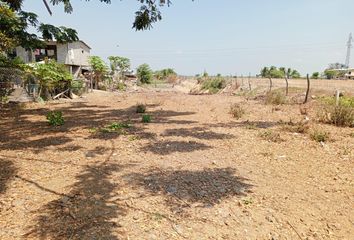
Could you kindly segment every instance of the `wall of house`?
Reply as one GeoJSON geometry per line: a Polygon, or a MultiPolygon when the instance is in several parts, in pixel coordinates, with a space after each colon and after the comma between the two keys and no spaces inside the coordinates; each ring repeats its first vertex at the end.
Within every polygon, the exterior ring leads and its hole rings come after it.
{"type": "Polygon", "coordinates": [[[88,59],[90,55],[90,50],[85,44],[80,41],[77,42],[76,42],[65,44],[58,44],[58,61],[62,62],[69,65],[85,66],[89,66],[88,59]]]}
{"type": "MultiPolygon", "coordinates": [[[[87,45],[80,41],[77,41],[77,42],[61,44],[57,44],[57,58],[57,62],[63,64],[81,66],[89,66],[88,59],[90,55],[90,49],[87,45]]],[[[16,47],[16,52],[17,56],[21,58],[25,63],[35,62],[35,57],[34,52],[30,52],[21,47],[16,47]]],[[[48,45],[51,45],[56,44],[55,42],[48,42],[48,45]]]]}

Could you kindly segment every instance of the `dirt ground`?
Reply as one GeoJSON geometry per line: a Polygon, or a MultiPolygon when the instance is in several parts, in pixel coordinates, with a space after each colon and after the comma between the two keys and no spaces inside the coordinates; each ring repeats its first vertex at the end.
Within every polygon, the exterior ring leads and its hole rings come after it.
{"type": "Polygon", "coordinates": [[[308,134],[294,133],[284,130],[282,122],[299,121],[305,118],[300,113],[298,105],[286,105],[275,108],[255,100],[246,101],[244,97],[221,95],[192,95],[176,92],[145,91],[133,93],[94,93],[80,99],[40,104],[32,104],[22,108],[1,110],[0,165],[0,239],[226,239],[354,239],[354,130],[320,124],[314,121],[316,113],[312,107],[308,109],[312,129],[323,129],[330,132],[330,141],[323,144],[313,141],[308,134]],[[49,110],[62,110],[66,123],[60,127],[50,127],[44,117],[49,110]],[[97,130],[113,122],[130,122],[131,128],[115,133],[108,133],[97,130]],[[228,112],[231,103],[242,102],[247,112],[240,120],[233,119],[228,112]],[[152,114],[152,123],[141,124],[141,115],[135,112],[136,103],[146,103],[148,114],[152,114]],[[272,142],[262,139],[259,135],[266,131],[272,131],[280,134],[282,141],[272,142]]]}

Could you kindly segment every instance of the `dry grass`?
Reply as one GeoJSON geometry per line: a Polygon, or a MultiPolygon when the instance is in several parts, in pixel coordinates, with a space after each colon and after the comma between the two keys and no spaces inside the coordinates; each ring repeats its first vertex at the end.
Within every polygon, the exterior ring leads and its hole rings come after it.
{"type": "Polygon", "coordinates": [[[311,139],[317,142],[325,142],[329,140],[329,136],[330,137],[328,132],[318,129],[314,129],[312,133],[310,135],[311,139]]]}
{"type": "Polygon", "coordinates": [[[239,119],[245,114],[245,110],[244,109],[241,105],[242,104],[236,103],[235,103],[230,106],[230,108],[229,113],[234,117],[232,118],[239,119]]]}
{"type": "Polygon", "coordinates": [[[267,93],[266,96],[265,100],[266,104],[279,105],[285,104],[286,102],[286,98],[285,94],[279,91],[271,91],[267,93]]]}
{"type": "Polygon", "coordinates": [[[309,122],[305,121],[302,121],[295,123],[291,121],[284,123],[284,125],[282,127],[283,130],[294,133],[299,133],[303,134],[308,132],[310,128],[310,126],[309,122]]]}
{"type": "Polygon", "coordinates": [[[261,138],[267,141],[277,143],[285,141],[281,138],[281,137],[280,133],[272,131],[273,130],[268,130],[261,132],[259,135],[261,138]]]}

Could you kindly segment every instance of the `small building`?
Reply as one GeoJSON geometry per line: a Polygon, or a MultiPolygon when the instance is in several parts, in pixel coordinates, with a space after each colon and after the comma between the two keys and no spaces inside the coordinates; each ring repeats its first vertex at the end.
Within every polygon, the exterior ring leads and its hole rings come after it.
{"type": "Polygon", "coordinates": [[[350,68],[352,69],[348,69],[347,73],[345,75],[346,79],[354,79],[354,68],[350,68]]]}
{"type": "Polygon", "coordinates": [[[20,58],[26,63],[41,62],[46,58],[55,60],[59,63],[63,64],[67,66],[69,71],[73,74],[74,77],[77,77],[85,72],[89,69],[89,64],[88,60],[90,55],[91,48],[85,42],[80,40],[75,42],[67,43],[59,43],[55,41],[45,41],[45,47],[41,49],[36,49],[33,51],[27,50],[22,47],[17,47],[12,55],[20,58]]]}

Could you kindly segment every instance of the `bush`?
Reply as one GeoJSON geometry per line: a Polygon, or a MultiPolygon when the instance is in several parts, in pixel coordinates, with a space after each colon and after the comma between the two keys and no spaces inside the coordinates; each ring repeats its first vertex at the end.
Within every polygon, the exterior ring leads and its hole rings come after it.
{"type": "Polygon", "coordinates": [[[146,106],[143,104],[137,104],[136,109],[136,113],[145,113],[146,111],[146,106]]]}
{"type": "Polygon", "coordinates": [[[142,116],[142,122],[145,123],[150,123],[152,119],[151,116],[152,115],[146,115],[148,114],[142,116]]]}
{"type": "Polygon", "coordinates": [[[202,84],[201,89],[206,90],[210,91],[208,92],[214,94],[219,92],[221,89],[225,88],[226,84],[226,83],[225,79],[221,78],[214,78],[212,79],[207,79],[202,82],[202,84]]]}
{"type": "Polygon", "coordinates": [[[245,111],[241,105],[236,103],[235,103],[231,105],[229,113],[236,119],[240,119],[245,113],[245,111]]]}
{"type": "Polygon", "coordinates": [[[40,87],[39,91],[42,97],[47,98],[48,92],[52,96],[61,92],[65,90],[70,87],[72,82],[73,78],[69,71],[67,69],[64,64],[60,64],[53,60],[46,60],[44,64],[35,63],[33,67],[30,67],[29,72],[34,75],[39,82],[40,87]]]}
{"type": "Polygon", "coordinates": [[[127,86],[122,82],[119,82],[117,85],[117,90],[121,91],[125,91],[127,86]]]}
{"type": "Polygon", "coordinates": [[[71,88],[73,93],[77,95],[81,95],[83,92],[83,81],[79,80],[75,80],[71,82],[71,88]]]}
{"type": "Polygon", "coordinates": [[[291,120],[290,122],[286,123],[285,124],[283,127],[284,130],[287,131],[295,133],[307,133],[309,131],[310,127],[308,123],[309,122],[304,122],[302,121],[297,123],[293,123],[291,120]]]}
{"type": "Polygon", "coordinates": [[[329,138],[329,133],[321,130],[320,130],[317,129],[313,131],[310,136],[312,140],[316,141],[317,142],[326,142],[329,138]]]}
{"type": "Polygon", "coordinates": [[[270,130],[267,130],[259,134],[260,137],[265,140],[272,142],[281,142],[284,140],[281,137],[279,133],[274,132],[270,130]]]}
{"type": "Polygon", "coordinates": [[[266,94],[266,100],[265,98],[266,104],[280,105],[286,103],[286,97],[282,92],[278,91],[271,91],[266,94]]]}
{"type": "Polygon", "coordinates": [[[153,72],[149,66],[148,64],[141,64],[137,69],[137,73],[138,81],[141,83],[146,84],[150,84],[152,81],[153,76],[153,72]]]}
{"type": "Polygon", "coordinates": [[[114,122],[109,125],[108,125],[101,129],[101,132],[106,132],[110,133],[115,132],[119,132],[123,130],[124,129],[130,128],[131,127],[128,123],[114,122]]]}
{"type": "Polygon", "coordinates": [[[51,111],[53,112],[49,112],[46,117],[49,123],[49,125],[54,126],[60,126],[64,124],[64,119],[62,115],[62,112],[58,111],[51,111]]]}
{"type": "Polygon", "coordinates": [[[354,98],[342,97],[339,102],[338,106],[337,106],[335,101],[336,101],[334,97],[330,97],[332,98],[326,98],[322,99],[323,103],[322,107],[318,113],[319,121],[324,123],[333,124],[337,126],[352,127],[354,127],[354,98]]]}

